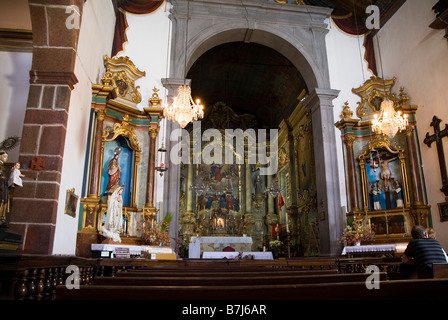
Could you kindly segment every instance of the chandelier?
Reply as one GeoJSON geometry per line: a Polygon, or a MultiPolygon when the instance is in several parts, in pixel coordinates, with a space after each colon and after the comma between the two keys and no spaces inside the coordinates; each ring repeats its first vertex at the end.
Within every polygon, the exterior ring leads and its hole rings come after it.
{"type": "Polygon", "coordinates": [[[178,87],[178,95],[174,99],[173,104],[164,108],[164,115],[167,119],[178,122],[183,129],[188,123],[198,119],[199,118],[203,118],[204,114],[203,107],[200,103],[198,98],[195,104],[191,96],[191,87],[185,84],[178,87]]]}
{"type": "Polygon", "coordinates": [[[401,111],[395,111],[394,105],[392,101],[386,98],[381,104],[380,115],[374,114],[374,118],[372,121],[372,130],[379,134],[384,134],[393,139],[396,133],[406,129],[408,122],[408,118],[407,114],[401,115],[401,111]]]}
{"type": "Polygon", "coordinates": [[[282,187],[278,185],[277,179],[275,178],[270,186],[267,188],[266,189],[265,193],[270,195],[274,198],[276,198],[278,195],[283,189],[282,187]]]}
{"type": "Polygon", "coordinates": [[[204,114],[203,107],[200,102],[197,98],[196,105],[191,95],[191,87],[188,85],[186,83],[187,53],[188,29],[189,13],[190,7],[190,3],[188,0],[187,5],[186,28],[185,42],[184,71],[184,84],[178,87],[178,93],[176,97],[175,97],[171,106],[166,106],[164,109],[164,116],[168,119],[173,121],[177,121],[183,129],[188,123],[198,119],[199,118],[203,118],[204,114]]]}

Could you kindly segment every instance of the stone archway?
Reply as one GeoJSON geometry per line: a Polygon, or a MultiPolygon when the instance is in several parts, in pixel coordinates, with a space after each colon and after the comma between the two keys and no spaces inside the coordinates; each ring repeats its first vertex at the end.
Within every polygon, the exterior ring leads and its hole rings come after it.
{"type": "MultiPolygon", "coordinates": [[[[338,96],[338,90],[331,90],[330,86],[325,37],[328,31],[326,20],[332,11],[328,8],[292,5],[282,5],[268,1],[250,0],[244,1],[244,5],[240,2],[231,2],[224,0],[202,1],[172,0],[171,19],[173,24],[170,65],[170,78],[161,80],[168,91],[168,99],[176,96],[178,84],[183,84],[186,72],[201,55],[209,49],[221,44],[235,41],[254,42],[274,49],[290,60],[303,76],[309,91],[309,96],[304,102],[312,113],[314,149],[316,162],[316,179],[320,186],[317,196],[319,207],[320,252],[324,255],[339,255],[337,240],[338,235],[342,230],[342,220],[337,161],[334,161],[336,154],[336,140],[332,100],[338,96]],[[187,26],[187,12],[189,18],[187,26]]],[[[179,169],[172,165],[165,179],[164,212],[178,212],[179,184],[179,169]]],[[[167,121],[167,133],[179,126],[167,121]]],[[[176,237],[178,229],[176,225],[171,234],[176,237]]],[[[170,141],[167,141],[167,149],[170,149],[170,141]]]]}

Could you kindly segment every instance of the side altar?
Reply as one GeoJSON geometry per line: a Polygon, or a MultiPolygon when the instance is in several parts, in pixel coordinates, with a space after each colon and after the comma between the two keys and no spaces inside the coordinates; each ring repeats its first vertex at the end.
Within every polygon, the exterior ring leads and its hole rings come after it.
{"type": "MultiPolygon", "coordinates": [[[[419,163],[419,148],[416,132],[417,125],[416,112],[418,107],[409,103],[409,98],[402,87],[398,94],[391,92],[396,79],[384,79],[377,77],[372,77],[359,87],[351,90],[361,98],[355,113],[358,118],[354,118],[347,101],[338,122],[334,125],[340,130],[344,147],[345,169],[347,185],[347,225],[352,225],[354,220],[362,221],[374,232],[374,236],[362,244],[381,245],[407,243],[411,238],[411,230],[414,225],[431,226],[429,211],[430,207],[426,202],[422,169],[419,163]],[[379,113],[383,110],[383,101],[389,101],[396,113],[405,115],[409,121],[404,130],[392,130],[386,134],[375,132],[372,128],[372,120],[377,118],[379,113]]],[[[376,247],[363,247],[352,250],[372,250],[376,247]]]]}
{"type": "Polygon", "coordinates": [[[80,200],[79,222],[76,252],[79,256],[90,257],[92,253],[92,244],[105,244],[105,238],[110,239],[109,235],[114,234],[113,244],[138,246],[148,244],[158,247],[159,243],[149,243],[143,240],[145,231],[157,224],[155,220],[159,209],[155,207],[154,197],[156,181],[157,139],[163,112],[157,88],[142,111],[138,106],[142,99],[135,82],[145,76],[145,72],[140,70],[126,57],[110,57],[104,56],[105,73],[100,84],[92,84],[91,119],[89,141],[90,151],[87,156],[83,193],[80,200]],[[112,222],[107,219],[113,207],[115,213],[112,222]],[[122,192],[114,198],[115,190],[122,192]],[[112,233],[110,228],[111,225],[115,226],[112,233]]]}

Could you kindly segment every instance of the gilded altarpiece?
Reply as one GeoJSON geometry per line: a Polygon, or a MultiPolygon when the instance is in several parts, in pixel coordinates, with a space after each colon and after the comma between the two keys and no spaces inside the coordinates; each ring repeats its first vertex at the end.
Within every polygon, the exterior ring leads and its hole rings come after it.
{"type": "Polygon", "coordinates": [[[153,204],[155,165],[155,144],[162,112],[160,105],[161,100],[157,94],[157,88],[149,102],[149,106],[143,110],[137,109],[137,104],[141,102],[141,96],[134,82],[145,75],[145,72],[139,71],[128,57],[120,57],[110,58],[105,56],[104,60],[106,71],[100,83],[92,86],[92,110],[90,140],[85,179],[85,196],[81,199],[80,216],[77,245],[77,253],[81,256],[90,256],[90,244],[99,243],[104,239],[101,234],[101,227],[104,222],[107,209],[108,198],[115,188],[119,186],[123,186],[123,231],[121,235],[122,243],[133,244],[140,244],[143,227],[143,221],[154,218],[157,211],[153,204]]]}
{"type": "MultiPolygon", "coordinates": [[[[215,130],[216,135],[223,138],[218,145],[214,145],[209,141],[200,141],[200,160],[194,163],[193,157],[199,157],[194,152],[194,137],[192,125],[186,126],[191,138],[189,163],[181,163],[181,174],[179,209],[179,239],[186,241],[192,236],[249,236],[253,238],[252,250],[261,250],[271,238],[272,226],[278,223],[277,215],[274,211],[273,199],[266,194],[266,187],[272,182],[273,176],[260,174],[261,163],[249,161],[248,153],[249,148],[248,144],[253,145],[249,140],[243,140],[243,152],[236,147],[237,139],[233,137],[232,142],[226,141],[227,129],[253,132],[253,136],[257,136],[258,124],[254,116],[245,114],[239,115],[221,101],[211,106],[207,106],[204,118],[200,123],[201,135],[209,129],[215,130]],[[210,154],[210,148],[220,153],[219,161],[208,163],[203,159],[210,154]],[[225,160],[226,155],[231,155],[233,160],[229,161],[225,160]]],[[[254,149],[255,155],[258,151],[254,149]]]]}
{"type": "Polygon", "coordinates": [[[355,113],[358,118],[354,118],[349,105],[345,103],[340,120],[335,125],[340,129],[344,148],[345,172],[346,176],[348,209],[347,216],[347,224],[351,224],[354,218],[366,220],[376,235],[366,243],[390,243],[405,242],[410,240],[410,232],[413,226],[418,224],[428,227],[430,223],[429,218],[429,206],[423,202],[424,187],[418,153],[418,144],[416,138],[415,129],[417,124],[415,114],[418,107],[410,104],[404,88],[400,88],[398,95],[392,91],[396,78],[386,80],[378,77],[372,77],[361,86],[351,90],[361,98],[355,113]],[[409,123],[407,129],[399,132],[392,138],[374,133],[371,128],[371,121],[380,110],[381,102],[386,98],[394,102],[395,110],[408,115],[409,123]]]}
{"type": "Polygon", "coordinates": [[[319,255],[319,246],[318,209],[317,205],[315,167],[313,142],[312,125],[310,110],[300,102],[292,113],[288,119],[284,119],[280,125],[279,138],[279,168],[278,172],[279,182],[283,189],[283,194],[285,205],[279,208],[280,222],[285,230],[288,222],[291,235],[290,243],[291,247],[291,256],[314,256],[319,255]]]}

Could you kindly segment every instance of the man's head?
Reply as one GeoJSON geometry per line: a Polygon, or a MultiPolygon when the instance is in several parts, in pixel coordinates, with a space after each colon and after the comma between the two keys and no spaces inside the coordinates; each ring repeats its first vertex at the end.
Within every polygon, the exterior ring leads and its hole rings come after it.
{"type": "Polygon", "coordinates": [[[425,228],[423,226],[417,225],[412,228],[411,234],[414,240],[415,239],[420,239],[427,238],[428,236],[428,235],[425,228]]]}

